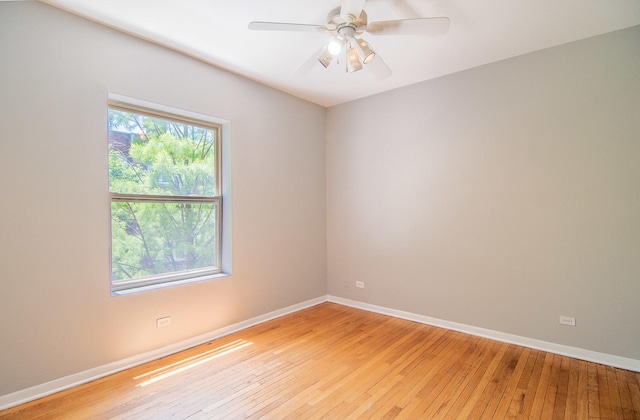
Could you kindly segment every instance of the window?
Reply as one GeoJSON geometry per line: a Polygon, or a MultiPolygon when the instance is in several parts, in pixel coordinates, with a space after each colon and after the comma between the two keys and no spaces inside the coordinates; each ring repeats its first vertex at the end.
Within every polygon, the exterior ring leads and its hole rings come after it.
{"type": "Polygon", "coordinates": [[[109,190],[111,201],[111,283],[113,293],[179,282],[207,279],[221,272],[221,220],[222,206],[221,183],[221,126],[212,123],[159,110],[137,106],[112,100],[109,104],[108,121],[109,167],[109,190]]]}

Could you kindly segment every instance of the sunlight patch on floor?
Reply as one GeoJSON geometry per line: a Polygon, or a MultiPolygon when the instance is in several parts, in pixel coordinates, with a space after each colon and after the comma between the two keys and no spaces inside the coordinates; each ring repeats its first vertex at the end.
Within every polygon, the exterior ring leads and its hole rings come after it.
{"type": "Polygon", "coordinates": [[[182,360],[154,370],[138,376],[134,377],[134,380],[145,379],[135,386],[143,387],[196,367],[202,364],[239,350],[252,345],[253,343],[240,339],[219,347],[182,360]]]}

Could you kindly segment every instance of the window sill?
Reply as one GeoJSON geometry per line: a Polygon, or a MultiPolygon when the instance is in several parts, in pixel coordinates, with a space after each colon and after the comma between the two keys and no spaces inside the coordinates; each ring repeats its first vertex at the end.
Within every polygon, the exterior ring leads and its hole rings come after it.
{"type": "Polygon", "coordinates": [[[208,275],[190,278],[172,281],[149,285],[139,286],[135,286],[125,289],[116,291],[112,290],[111,295],[114,296],[121,296],[147,291],[159,289],[198,282],[218,279],[230,276],[230,274],[224,273],[217,273],[208,275]]]}

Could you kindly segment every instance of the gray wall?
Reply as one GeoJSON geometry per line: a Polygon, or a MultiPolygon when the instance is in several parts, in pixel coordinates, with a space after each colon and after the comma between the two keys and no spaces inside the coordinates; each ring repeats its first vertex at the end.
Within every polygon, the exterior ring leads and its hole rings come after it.
{"type": "Polygon", "coordinates": [[[217,69],[197,61],[36,2],[0,2],[0,287],[0,395],[132,356],[326,294],[325,109],[217,69]],[[227,278],[118,297],[109,296],[109,204],[107,171],[106,112],[108,91],[231,120],[232,173],[233,275],[227,278]],[[172,315],[171,326],[157,330],[155,318],[172,315]]]}
{"type": "Polygon", "coordinates": [[[334,107],[327,112],[328,290],[332,295],[479,327],[640,360],[640,26],[503,61],[334,107]],[[577,317],[576,328],[558,325],[559,314],[577,317]],[[355,289],[355,281],[365,281],[365,289],[355,289]]]}

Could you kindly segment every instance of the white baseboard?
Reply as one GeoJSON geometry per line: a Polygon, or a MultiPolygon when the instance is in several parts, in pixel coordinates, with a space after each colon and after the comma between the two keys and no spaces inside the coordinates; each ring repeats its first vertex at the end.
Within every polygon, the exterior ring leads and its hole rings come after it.
{"type": "Polygon", "coordinates": [[[544,341],[534,339],[458,323],[379,306],[329,295],[326,299],[331,302],[364,310],[443,328],[508,343],[544,351],[587,361],[633,371],[640,372],[640,360],[622,357],[544,341]]]}
{"type": "Polygon", "coordinates": [[[9,394],[0,396],[0,410],[6,409],[27,402],[110,375],[127,369],[213,340],[256,325],[327,301],[327,296],[317,298],[274,311],[185,340],[128,358],[87,370],[9,394]]]}
{"type": "Polygon", "coordinates": [[[111,374],[193,347],[273,319],[304,309],[329,301],[335,303],[368,311],[482,337],[583,360],[638,372],[640,372],[640,360],[632,359],[543,341],[501,332],[448,321],[329,295],[316,298],[231,325],[173,344],[138,355],[81,372],[9,394],[0,396],[0,410],[5,409],[92,381],[111,374]]]}

